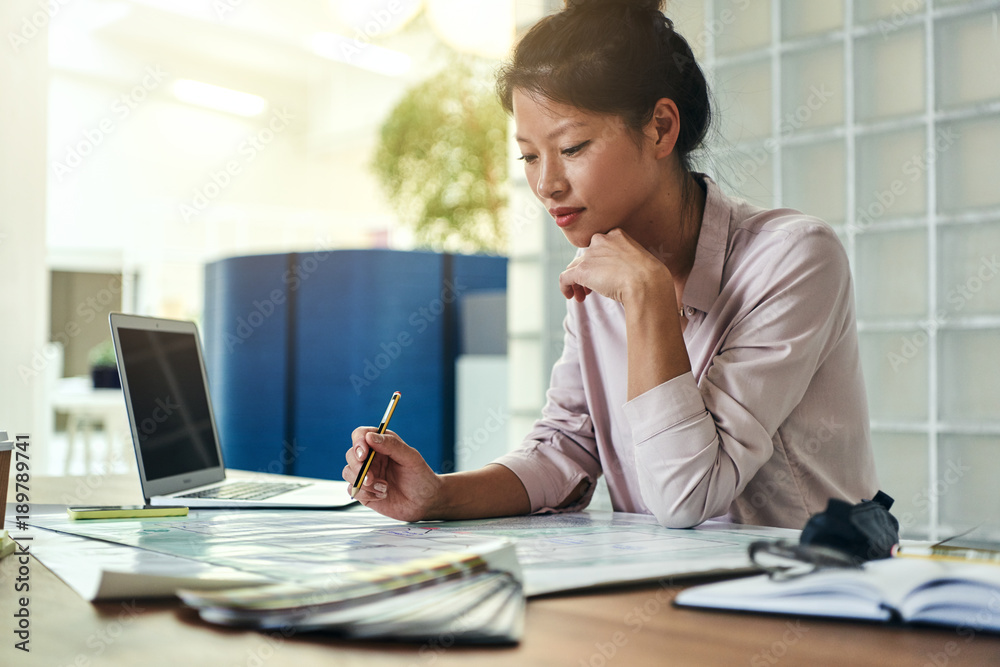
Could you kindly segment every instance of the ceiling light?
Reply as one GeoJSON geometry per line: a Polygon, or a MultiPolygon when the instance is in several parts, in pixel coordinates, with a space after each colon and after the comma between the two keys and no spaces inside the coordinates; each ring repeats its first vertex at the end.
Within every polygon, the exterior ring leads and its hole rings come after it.
{"type": "Polygon", "coordinates": [[[383,37],[393,34],[401,29],[418,14],[423,4],[422,0],[332,0],[336,16],[353,31],[359,31],[370,37],[383,37]]]}
{"type": "Polygon", "coordinates": [[[323,57],[387,76],[398,76],[406,73],[411,67],[411,58],[406,54],[372,44],[368,39],[354,39],[331,33],[316,33],[309,41],[313,52],[323,57]]]}

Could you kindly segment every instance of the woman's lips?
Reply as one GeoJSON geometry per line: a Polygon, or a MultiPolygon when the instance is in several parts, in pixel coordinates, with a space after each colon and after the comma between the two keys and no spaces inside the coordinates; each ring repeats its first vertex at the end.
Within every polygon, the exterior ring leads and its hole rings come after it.
{"type": "Polygon", "coordinates": [[[555,218],[557,225],[561,228],[565,228],[573,223],[585,209],[583,208],[561,207],[549,209],[550,214],[555,218]]]}

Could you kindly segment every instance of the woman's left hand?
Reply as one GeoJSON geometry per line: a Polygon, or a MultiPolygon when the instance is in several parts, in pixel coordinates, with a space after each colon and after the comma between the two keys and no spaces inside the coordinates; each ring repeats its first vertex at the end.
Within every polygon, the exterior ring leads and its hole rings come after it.
{"type": "Polygon", "coordinates": [[[604,234],[595,234],[587,248],[567,266],[560,276],[560,288],[564,296],[582,302],[592,291],[624,304],[636,290],[655,284],[657,290],[673,286],[673,279],[667,267],[621,229],[616,228],[604,234]]]}

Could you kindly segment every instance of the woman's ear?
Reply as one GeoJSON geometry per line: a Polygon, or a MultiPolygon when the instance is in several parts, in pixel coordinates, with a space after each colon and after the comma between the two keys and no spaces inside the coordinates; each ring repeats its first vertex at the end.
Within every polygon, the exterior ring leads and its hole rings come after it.
{"type": "Polygon", "coordinates": [[[651,120],[647,128],[650,137],[655,138],[654,153],[657,159],[669,156],[672,152],[679,136],[680,126],[679,111],[674,101],[668,98],[662,98],[656,102],[651,120]]]}

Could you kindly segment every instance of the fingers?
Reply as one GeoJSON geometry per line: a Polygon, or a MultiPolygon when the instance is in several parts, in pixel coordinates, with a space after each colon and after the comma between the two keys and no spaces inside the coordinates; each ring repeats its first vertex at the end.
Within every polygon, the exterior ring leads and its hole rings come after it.
{"type": "MultiPolygon", "coordinates": [[[[352,432],[352,445],[345,453],[346,464],[342,474],[343,478],[352,488],[363,465],[368,456],[370,450],[365,440],[366,435],[377,430],[371,427],[359,427],[352,432]]],[[[354,496],[356,500],[361,500],[359,496],[366,486],[370,486],[374,479],[375,468],[380,466],[374,465],[366,475],[361,487],[354,496]]]]}
{"type": "MultiPolygon", "coordinates": [[[[386,499],[388,487],[385,481],[376,479],[370,470],[361,486],[354,495],[354,499],[364,503],[368,501],[382,500],[386,499]]],[[[343,470],[343,479],[353,487],[359,468],[348,465],[343,470]]]]}
{"type": "Polygon", "coordinates": [[[372,427],[365,426],[356,428],[351,434],[352,446],[345,453],[348,464],[355,460],[359,460],[363,461],[367,455],[368,449],[365,439],[366,434],[378,430],[372,427]]]}
{"type": "Polygon", "coordinates": [[[376,428],[370,427],[359,427],[352,432],[352,447],[344,454],[349,465],[355,460],[363,462],[366,458],[370,448],[377,452],[384,453],[394,458],[393,454],[399,454],[410,448],[392,431],[388,429],[384,435],[379,435],[376,428]]]}
{"type": "MultiPolygon", "coordinates": [[[[347,464],[342,471],[342,478],[353,487],[353,486],[363,466],[363,460],[357,460],[353,454],[353,449],[348,454],[349,459],[347,464]]],[[[370,485],[376,477],[375,464],[368,470],[362,485],[370,485]]]]}
{"type": "Polygon", "coordinates": [[[578,272],[576,268],[577,259],[561,273],[559,278],[560,288],[561,292],[565,298],[570,299],[575,297],[577,288],[583,287],[578,284],[577,279],[578,272]]]}
{"type": "Polygon", "coordinates": [[[351,485],[353,486],[357,476],[358,469],[350,465],[346,465],[343,470],[342,474],[342,478],[351,485]]]}
{"type": "Polygon", "coordinates": [[[572,260],[565,270],[560,275],[560,289],[565,298],[570,299],[575,299],[579,302],[583,302],[586,297],[592,290],[578,282],[583,279],[581,266],[585,259],[588,253],[584,252],[572,260]]]}
{"type": "MultiPolygon", "coordinates": [[[[411,478],[430,471],[419,452],[405,443],[395,432],[389,430],[380,434],[372,427],[361,427],[352,432],[352,446],[345,454],[346,464],[342,472],[343,479],[350,484],[352,488],[365,462],[370,454],[377,454],[361,485],[354,493],[354,499],[366,505],[386,500],[389,491],[387,479],[411,478]]],[[[378,510],[380,505],[372,507],[378,510]]]]}
{"type": "Polygon", "coordinates": [[[376,429],[369,427],[360,427],[352,433],[352,447],[345,452],[346,465],[343,472],[345,481],[353,484],[358,474],[368,457],[369,453],[373,451],[383,457],[376,456],[371,468],[366,476],[363,486],[369,486],[377,474],[384,475],[389,461],[402,466],[412,466],[422,462],[422,458],[418,451],[408,446],[395,432],[388,430],[383,434],[378,434],[376,429]]]}
{"type": "Polygon", "coordinates": [[[635,241],[629,234],[619,227],[616,227],[605,233],[594,234],[591,238],[591,242],[589,247],[603,247],[602,244],[607,244],[611,246],[620,246],[623,242],[635,247],[639,247],[635,241]]]}
{"type": "Polygon", "coordinates": [[[379,434],[373,430],[365,434],[364,444],[376,452],[387,456],[394,461],[403,465],[413,464],[422,459],[418,451],[407,445],[394,431],[388,430],[384,434],[379,434]]]}
{"type": "Polygon", "coordinates": [[[364,504],[373,501],[385,500],[387,496],[387,486],[385,482],[377,481],[370,483],[366,479],[366,484],[359,488],[354,497],[355,499],[364,504]]]}
{"type": "Polygon", "coordinates": [[[357,427],[352,433],[351,439],[354,446],[364,442],[367,433],[376,431],[376,428],[368,426],[357,427]]]}
{"type": "Polygon", "coordinates": [[[591,293],[591,289],[575,281],[574,274],[570,274],[571,269],[568,269],[560,275],[560,289],[564,297],[568,299],[575,299],[579,302],[583,302],[587,295],[591,293]]]}

